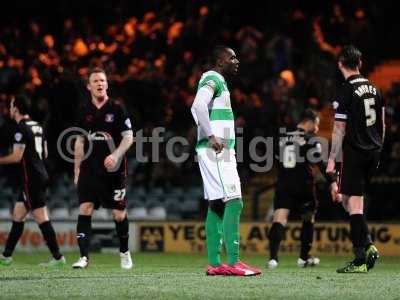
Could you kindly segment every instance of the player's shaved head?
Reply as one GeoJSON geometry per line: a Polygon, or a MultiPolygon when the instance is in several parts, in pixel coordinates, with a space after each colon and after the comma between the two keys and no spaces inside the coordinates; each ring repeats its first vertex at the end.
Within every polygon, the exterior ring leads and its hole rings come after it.
{"type": "Polygon", "coordinates": [[[211,64],[215,66],[218,64],[218,60],[220,60],[225,53],[227,53],[230,48],[224,45],[217,45],[213,50],[211,54],[210,61],[211,64]]]}
{"type": "Polygon", "coordinates": [[[217,45],[213,50],[210,57],[210,62],[213,66],[214,70],[220,73],[224,76],[229,76],[237,74],[238,69],[239,65],[239,61],[236,56],[234,50],[227,46],[223,45],[217,45]]]}

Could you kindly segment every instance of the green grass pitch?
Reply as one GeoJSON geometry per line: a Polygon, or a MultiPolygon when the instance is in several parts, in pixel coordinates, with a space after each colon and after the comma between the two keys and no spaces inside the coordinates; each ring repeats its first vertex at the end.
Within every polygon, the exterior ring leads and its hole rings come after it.
{"type": "Polygon", "coordinates": [[[0,268],[0,299],[105,299],[109,300],[126,299],[290,299],[400,299],[400,258],[382,258],[373,270],[367,274],[335,274],[335,268],[343,265],[345,258],[337,257],[322,257],[320,267],[300,269],[296,266],[296,257],[282,257],[279,268],[271,271],[265,269],[265,256],[246,256],[243,261],[262,267],[264,272],[262,276],[254,277],[209,277],[204,275],[205,257],[200,255],[166,254],[135,254],[134,259],[136,266],[129,271],[119,269],[119,256],[115,254],[92,254],[90,267],[85,270],[73,270],[70,265],[77,258],[77,254],[67,254],[68,267],[60,270],[45,270],[37,264],[48,259],[47,253],[36,253],[29,255],[20,253],[14,256],[14,264],[10,267],[0,268]]]}

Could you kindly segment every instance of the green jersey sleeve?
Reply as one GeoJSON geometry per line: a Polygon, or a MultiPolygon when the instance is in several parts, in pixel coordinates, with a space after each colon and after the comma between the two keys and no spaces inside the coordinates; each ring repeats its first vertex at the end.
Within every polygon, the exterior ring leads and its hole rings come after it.
{"type": "Polygon", "coordinates": [[[214,75],[207,75],[204,79],[200,81],[198,88],[199,89],[204,86],[207,85],[211,86],[214,90],[214,94],[213,97],[219,97],[221,94],[224,88],[223,83],[221,79],[214,75]]]}

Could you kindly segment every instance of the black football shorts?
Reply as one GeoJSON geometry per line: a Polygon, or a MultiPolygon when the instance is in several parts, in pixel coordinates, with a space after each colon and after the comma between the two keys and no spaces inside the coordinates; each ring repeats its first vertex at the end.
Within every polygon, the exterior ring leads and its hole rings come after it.
{"type": "Polygon", "coordinates": [[[288,184],[284,182],[278,182],[275,192],[274,201],[274,210],[278,209],[283,208],[291,210],[303,215],[311,212],[315,212],[318,206],[315,189],[315,184],[311,181],[304,184],[297,183],[294,188],[292,184],[288,184]]]}
{"type": "Polygon", "coordinates": [[[89,202],[94,203],[95,210],[101,207],[109,209],[115,209],[122,210],[126,209],[127,204],[126,191],[127,179],[123,174],[108,174],[100,176],[96,176],[84,174],[81,173],[79,177],[77,189],[78,191],[79,204],[89,202]]]}
{"type": "Polygon", "coordinates": [[[26,208],[31,211],[42,207],[46,206],[47,189],[48,185],[47,183],[31,181],[29,181],[23,185],[16,202],[23,202],[26,208]]]}
{"type": "Polygon", "coordinates": [[[366,186],[379,165],[380,155],[380,150],[369,150],[371,151],[357,149],[346,143],[343,146],[343,156],[339,171],[339,179],[338,181],[339,193],[349,196],[361,196],[364,194],[366,186]]]}

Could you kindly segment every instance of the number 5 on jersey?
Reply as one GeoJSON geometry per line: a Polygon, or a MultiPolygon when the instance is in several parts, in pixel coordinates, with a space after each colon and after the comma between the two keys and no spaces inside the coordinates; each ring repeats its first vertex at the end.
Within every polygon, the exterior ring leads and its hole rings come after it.
{"type": "Polygon", "coordinates": [[[374,125],[376,121],[376,112],[374,108],[372,106],[376,105],[375,104],[375,99],[373,98],[366,98],[368,99],[364,99],[364,103],[366,119],[366,126],[368,127],[374,125]]]}

